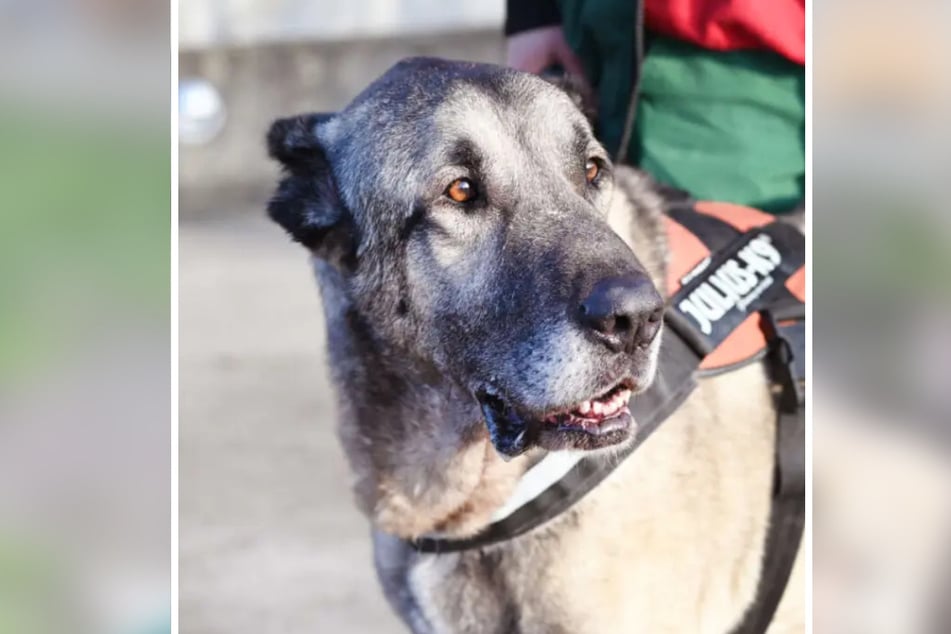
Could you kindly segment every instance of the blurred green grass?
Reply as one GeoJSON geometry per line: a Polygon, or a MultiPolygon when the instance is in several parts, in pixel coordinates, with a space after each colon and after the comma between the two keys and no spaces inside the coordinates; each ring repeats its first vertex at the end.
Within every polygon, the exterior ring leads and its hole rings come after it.
{"type": "Polygon", "coordinates": [[[901,192],[892,190],[866,192],[860,196],[837,190],[823,197],[816,210],[814,248],[815,291],[821,300],[844,300],[850,297],[870,297],[886,301],[907,301],[914,298],[928,298],[941,302],[951,302],[951,288],[946,273],[951,267],[951,251],[947,247],[949,236],[948,223],[939,221],[941,213],[933,208],[933,203],[914,192],[901,192]],[[843,288],[849,289],[847,294],[840,293],[843,288]]]}
{"type": "Polygon", "coordinates": [[[827,185],[817,193],[813,229],[813,296],[814,350],[822,350],[822,366],[826,377],[835,377],[837,389],[879,409],[906,417],[908,411],[920,411],[930,406],[922,392],[923,376],[940,370],[931,369],[934,360],[920,360],[921,340],[935,339],[936,350],[940,350],[941,339],[934,327],[934,316],[946,314],[951,302],[951,287],[946,272],[951,269],[949,223],[928,193],[900,184],[876,185],[847,183],[827,185]]]}
{"type": "Polygon", "coordinates": [[[55,358],[60,350],[73,344],[85,327],[117,315],[168,322],[170,283],[170,149],[168,124],[110,120],[101,117],[50,115],[0,105],[0,319],[0,380],[31,372],[55,358]]]}
{"type": "Polygon", "coordinates": [[[14,540],[10,536],[0,533],[0,634],[22,634],[29,633],[42,634],[55,631],[57,626],[65,625],[58,621],[62,614],[53,614],[48,607],[62,600],[62,589],[60,583],[62,572],[43,548],[35,548],[21,540],[14,540]]]}

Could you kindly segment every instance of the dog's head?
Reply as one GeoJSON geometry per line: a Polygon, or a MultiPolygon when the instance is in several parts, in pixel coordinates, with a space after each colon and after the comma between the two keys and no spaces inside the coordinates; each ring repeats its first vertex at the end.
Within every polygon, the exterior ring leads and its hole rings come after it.
{"type": "Polygon", "coordinates": [[[285,174],[269,206],[270,216],[344,278],[355,319],[376,348],[432,367],[477,399],[497,451],[515,456],[530,447],[595,449],[623,442],[633,434],[628,400],[652,381],[656,360],[663,301],[635,254],[607,224],[606,215],[614,187],[611,163],[573,98],[563,89],[537,77],[496,66],[414,58],[397,64],[338,114],[302,116],[275,122],[268,136],[270,154],[284,165],[285,174]]]}

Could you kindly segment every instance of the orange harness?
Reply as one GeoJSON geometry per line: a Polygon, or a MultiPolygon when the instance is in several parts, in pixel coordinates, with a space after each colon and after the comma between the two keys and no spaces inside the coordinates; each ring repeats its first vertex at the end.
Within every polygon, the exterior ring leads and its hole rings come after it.
{"type": "MultiPolygon", "coordinates": [[[[704,222],[697,222],[696,218],[707,218],[735,229],[735,235],[765,226],[775,221],[775,217],[752,208],[739,205],[704,201],[695,203],[682,213],[675,213],[664,217],[671,255],[668,267],[666,292],[669,297],[673,297],[681,290],[684,279],[711,260],[711,245],[716,249],[727,247],[720,239],[721,244],[710,245],[718,239],[703,234],[704,222]]],[[[742,365],[749,361],[760,357],[767,347],[770,331],[761,312],[750,313],[715,349],[705,355],[700,365],[700,370],[721,370],[742,365]]],[[[805,306],[805,266],[803,265],[787,278],[784,285],[789,296],[805,306]]],[[[792,327],[799,319],[781,319],[779,325],[785,327],[792,327]]]]}

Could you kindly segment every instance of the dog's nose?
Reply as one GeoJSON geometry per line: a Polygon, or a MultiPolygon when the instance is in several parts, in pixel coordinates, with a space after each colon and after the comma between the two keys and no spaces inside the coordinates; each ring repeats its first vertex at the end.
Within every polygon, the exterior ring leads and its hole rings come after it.
{"type": "Polygon", "coordinates": [[[592,331],[610,348],[615,351],[627,350],[632,351],[637,347],[645,347],[651,343],[660,329],[665,303],[649,279],[641,274],[603,279],[594,286],[589,294],[581,303],[579,312],[582,325],[592,331]]]}

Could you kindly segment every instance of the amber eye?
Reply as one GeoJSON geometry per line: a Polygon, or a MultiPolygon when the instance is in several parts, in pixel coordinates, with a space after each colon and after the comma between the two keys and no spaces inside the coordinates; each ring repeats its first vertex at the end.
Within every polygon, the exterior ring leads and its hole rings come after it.
{"type": "Polygon", "coordinates": [[[474,182],[466,178],[460,178],[455,180],[450,184],[445,193],[449,198],[458,203],[464,203],[472,201],[476,198],[478,193],[477,188],[474,182]]]}
{"type": "Polygon", "coordinates": [[[586,179],[588,183],[593,183],[597,178],[600,172],[600,167],[598,161],[595,159],[588,159],[586,163],[585,168],[586,179]]]}

